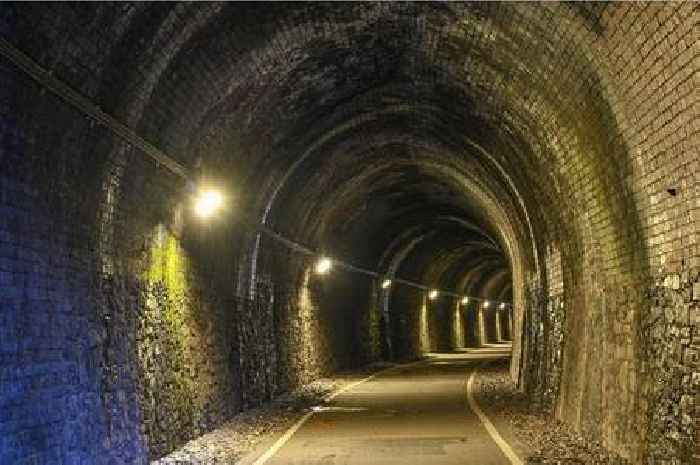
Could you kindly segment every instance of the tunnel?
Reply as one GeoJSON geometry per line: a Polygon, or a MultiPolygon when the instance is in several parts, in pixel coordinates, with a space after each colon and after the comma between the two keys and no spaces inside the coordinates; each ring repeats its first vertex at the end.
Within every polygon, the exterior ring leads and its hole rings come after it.
{"type": "MultiPolygon", "coordinates": [[[[557,458],[549,462],[505,452],[511,433],[470,455],[469,448],[504,429],[519,437],[528,427],[510,425],[470,392],[491,369],[526,408],[596,444],[622,464],[700,464],[700,219],[697,3],[499,2],[311,2],[289,3],[151,2],[1,3],[0,12],[0,464],[131,465],[156,463],[195,441],[318,381],[379,366],[392,368],[308,411],[287,434],[287,445],[248,464],[359,463],[467,463],[614,463],[557,458]],[[402,415],[383,389],[397,389],[406,400],[448,385],[455,390],[407,408],[401,427],[420,421],[425,408],[441,437],[384,438],[385,459],[372,456],[372,435],[351,447],[365,458],[301,460],[284,458],[284,450],[312,454],[317,446],[297,447],[294,440],[318,441],[327,432],[349,441],[341,422],[402,415]],[[453,432],[464,420],[474,421],[469,432],[453,432]]],[[[166,463],[219,464],[214,459],[166,463]]]]}

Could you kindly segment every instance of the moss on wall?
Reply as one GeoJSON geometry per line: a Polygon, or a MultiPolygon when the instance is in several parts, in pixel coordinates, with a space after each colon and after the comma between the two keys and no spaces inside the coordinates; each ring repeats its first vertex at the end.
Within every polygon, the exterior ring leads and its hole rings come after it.
{"type": "Polygon", "coordinates": [[[187,440],[212,428],[234,413],[237,408],[237,385],[231,358],[226,354],[231,354],[236,343],[232,323],[233,311],[227,311],[226,302],[220,298],[202,292],[198,275],[179,240],[164,225],[157,225],[149,239],[144,261],[145,267],[141,274],[140,309],[136,341],[139,369],[140,400],[144,429],[151,457],[158,457],[181,445],[187,440]]]}

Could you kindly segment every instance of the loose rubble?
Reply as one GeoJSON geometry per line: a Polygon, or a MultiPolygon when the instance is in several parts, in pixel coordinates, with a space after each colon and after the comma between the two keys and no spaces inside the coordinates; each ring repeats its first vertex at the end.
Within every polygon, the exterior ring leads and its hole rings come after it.
{"type": "Polygon", "coordinates": [[[320,379],[275,399],[267,405],[240,413],[217,429],[188,442],[184,446],[162,458],[151,462],[150,465],[234,465],[263,441],[283,431],[313,406],[323,404],[325,396],[376,371],[390,367],[390,364],[379,363],[350,373],[344,373],[332,378],[320,379]]]}
{"type": "Polygon", "coordinates": [[[489,415],[504,418],[512,427],[513,433],[533,451],[526,459],[526,464],[569,465],[578,464],[611,465],[627,465],[626,460],[612,454],[598,443],[577,433],[568,425],[554,419],[549,412],[533,408],[526,395],[518,391],[510,378],[508,370],[508,361],[497,361],[481,367],[475,388],[476,399],[489,415]]]}

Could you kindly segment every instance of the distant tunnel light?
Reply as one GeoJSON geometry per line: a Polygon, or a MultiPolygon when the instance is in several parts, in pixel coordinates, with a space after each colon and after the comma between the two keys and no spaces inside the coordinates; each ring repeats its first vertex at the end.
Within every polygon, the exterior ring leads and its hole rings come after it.
{"type": "Polygon", "coordinates": [[[206,190],[201,192],[200,193],[195,202],[195,214],[201,218],[208,218],[223,206],[223,197],[220,192],[213,190],[206,190]]]}
{"type": "Polygon", "coordinates": [[[469,302],[469,297],[463,297],[461,300],[461,304],[463,305],[467,305],[469,302]]]}
{"type": "Polygon", "coordinates": [[[382,289],[386,289],[390,287],[392,283],[393,282],[389,279],[385,279],[382,283],[381,286],[382,289]]]}
{"type": "Polygon", "coordinates": [[[437,290],[431,290],[428,296],[430,300],[434,300],[438,297],[439,293],[437,290]]]}
{"type": "Polygon", "coordinates": [[[321,257],[317,262],[315,266],[315,272],[318,274],[323,274],[321,275],[328,273],[331,269],[333,264],[331,259],[327,257],[321,257]]]}

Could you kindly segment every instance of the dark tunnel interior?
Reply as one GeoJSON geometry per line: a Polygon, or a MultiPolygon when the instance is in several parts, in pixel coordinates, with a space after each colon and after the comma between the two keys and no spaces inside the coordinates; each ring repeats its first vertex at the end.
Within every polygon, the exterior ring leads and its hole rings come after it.
{"type": "Polygon", "coordinates": [[[0,11],[0,384],[0,464],[141,464],[161,457],[225,423],[230,418],[325,376],[379,362],[405,363],[428,355],[504,343],[512,347],[508,376],[530,403],[604,445],[631,464],[690,463],[698,447],[700,289],[697,68],[696,3],[526,3],[434,2],[174,3],[168,2],[6,3],[0,11]],[[221,207],[205,219],[194,205],[207,189],[221,196],[221,207]],[[333,261],[330,273],[314,271],[323,256],[333,261]]]}

